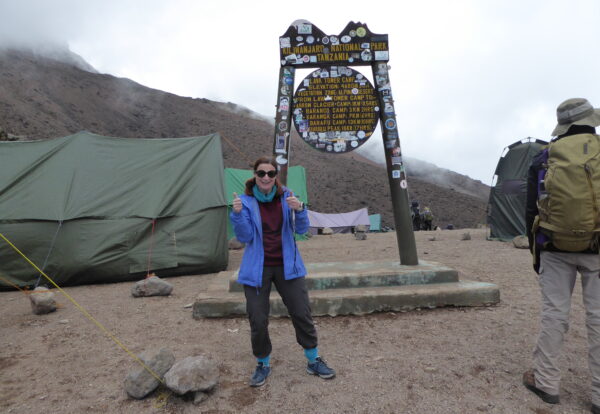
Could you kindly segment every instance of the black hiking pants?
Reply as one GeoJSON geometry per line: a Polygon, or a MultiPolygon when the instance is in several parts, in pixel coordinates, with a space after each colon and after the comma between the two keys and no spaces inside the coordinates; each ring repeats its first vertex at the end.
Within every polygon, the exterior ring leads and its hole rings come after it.
{"type": "Polygon", "coordinates": [[[288,311],[294,327],[297,341],[305,349],[311,349],[317,347],[317,335],[312,318],[305,278],[301,277],[285,281],[283,266],[264,266],[263,271],[262,285],[260,288],[244,285],[248,315],[251,329],[251,343],[254,356],[258,358],[263,358],[271,354],[272,348],[268,330],[270,306],[269,298],[273,282],[288,311]]]}

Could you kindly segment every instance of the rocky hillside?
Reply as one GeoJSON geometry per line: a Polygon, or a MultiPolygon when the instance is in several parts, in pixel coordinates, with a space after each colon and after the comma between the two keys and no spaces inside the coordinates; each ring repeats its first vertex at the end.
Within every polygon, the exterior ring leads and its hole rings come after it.
{"type": "MultiPolygon", "coordinates": [[[[218,131],[223,137],[223,158],[226,167],[245,168],[258,156],[272,153],[273,124],[234,104],[182,97],[143,86],[131,80],[82,69],[82,65],[77,65],[23,51],[0,50],[0,125],[7,133],[29,139],[44,139],[71,134],[81,130],[87,130],[102,135],[128,137],[180,137],[204,135],[218,131]]],[[[313,210],[328,213],[349,211],[367,206],[370,213],[382,213],[383,225],[394,226],[389,188],[385,169],[358,154],[330,155],[313,150],[295,135],[291,144],[291,165],[303,165],[307,172],[309,201],[313,210]]],[[[456,227],[473,227],[485,221],[485,197],[479,193],[467,194],[426,181],[413,174],[409,179],[410,197],[431,208],[435,216],[434,224],[442,226],[451,223],[456,227]]]]}

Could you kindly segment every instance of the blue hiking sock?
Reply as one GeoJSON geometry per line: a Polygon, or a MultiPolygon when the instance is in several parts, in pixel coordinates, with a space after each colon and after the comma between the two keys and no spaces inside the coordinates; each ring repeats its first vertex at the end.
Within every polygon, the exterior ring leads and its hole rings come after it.
{"type": "Polygon", "coordinates": [[[270,355],[267,356],[263,358],[257,358],[257,360],[258,362],[264,364],[262,365],[266,367],[270,366],[270,355]]]}
{"type": "Polygon", "coordinates": [[[315,348],[309,349],[304,349],[304,353],[310,364],[315,362],[317,357],[318,357],[318,349],[316,346],[315,348]]]}

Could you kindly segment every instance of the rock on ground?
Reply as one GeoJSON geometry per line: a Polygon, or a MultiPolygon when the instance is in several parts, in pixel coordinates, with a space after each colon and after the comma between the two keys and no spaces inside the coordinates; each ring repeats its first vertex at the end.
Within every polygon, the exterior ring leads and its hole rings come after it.
{"type": "Polygon", "coordinates": [[[517,248],[523,249],[527,249],[529,248],[529,244],[527,236],[521,235],[520,236],[516,236],[512,241],[513,245],[517,248]]]}
{"type": "Polygon", "coordinates": [[[33,313],[37,315],[50,313],[56,310],[57,308],[56,302],[54,298],[54,294],[48,288],[44,287],[36,287],[33,291],[29,296],[33,313]]]}
{"type": "Polygon", "coordinates": [[[155,276],[150,277],[139,281],[135,283],[131,290],[131,294],[135,297],[158,296],[168,296],[172,292],[173,286],[169,283],[155,276]]]}
{"type": "MultiPolygon", "coordinates": [[[[146,369],[138,364],[136,367],[129,372],[125,380],[125,389],[128,395],[137,399],[142,399],[156,389],[161,382],[146,369]]],[[[163,348],[155,353],[148,352],[142,353],[139,357],[154,373],[162,379],[165,373],[172,367],[175,362],[175,356],[169,349],[163,348]]]]}
{"type": "Polygon", "coordinates": [[[219,373],[216,362],[210,358],[204,355],[187,357],[173,365],[169,371],[165,374],[165,380],[167,387],[177,394],[182,395],[191,391],[208,391],[214,388],[218,381],[219,373]]]}

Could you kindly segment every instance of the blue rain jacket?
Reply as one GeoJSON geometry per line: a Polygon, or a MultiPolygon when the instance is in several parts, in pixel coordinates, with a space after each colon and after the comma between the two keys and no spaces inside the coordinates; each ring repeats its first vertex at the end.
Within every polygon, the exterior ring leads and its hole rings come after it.
{"type": "MultiPolygon", "coordinates": [[[[254,197],[243,194],[240,197],[243,207],[241,213],[230,212],[230,219],[237,239],[241,242],[246,244],[237,280],[241,284],[257,287],[262,286],[262,279],[264,263],[264,254],[262,234],[262,224],[258,202],[254,197]]],[[[303,234],[307,232],[309,227],[308,214],[306,208],[300,212],[296,212],[288,206],[286,199],[290,194],[289,190],[284,188],[284,193],[281,197],[281,202],[283,213],[283,220],[281,234],[284,269],[284,276],[286,280],[306,276],[306,270],[294,238],[294,233],[303,234]]]]}

